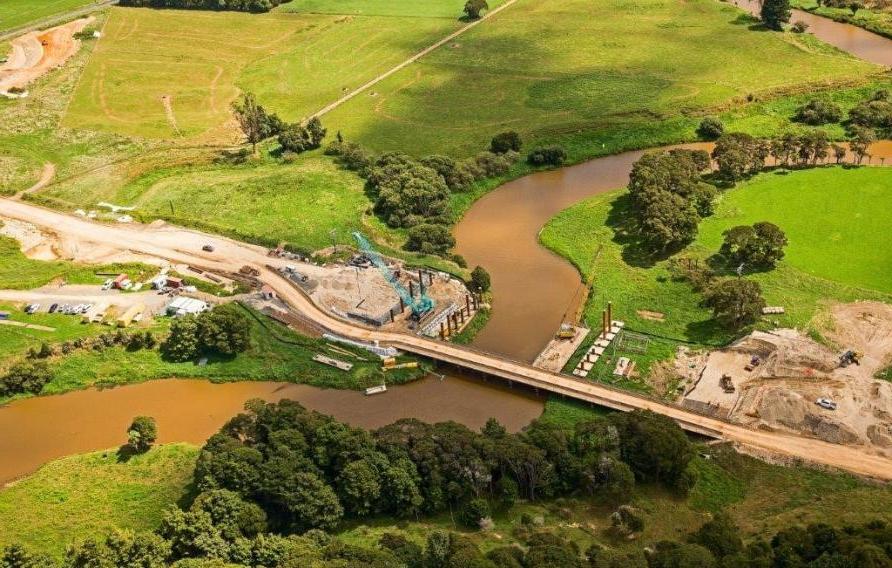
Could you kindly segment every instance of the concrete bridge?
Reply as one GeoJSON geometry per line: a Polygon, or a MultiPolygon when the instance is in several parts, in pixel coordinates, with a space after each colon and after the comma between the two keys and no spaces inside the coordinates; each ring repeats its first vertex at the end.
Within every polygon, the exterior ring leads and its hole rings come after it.
{"type": "Polygon", "coordinates": [[[318,327],[347,338],[390,345],[402,350],[542,390],[621,411],[648,410],[670,417],[687,431],[733,442],[751,453],[774,456],[830,467],[881,480],[892,480],[892,459],[876,454],[874,448],[833,444],[819,440],[785,433],[750,429],[727,421],[699,414],[681,406],[600,384],[542,370],[525,363],[466,347],[407,334],[373,329],[339,319],[320,308],[306,294],[277,271],[286,262],[269,258],[263,248],[222,237],[166,225],[108,225],[65,214],[20,201],[0,198],[0,216],[27,222],[57,236],[82,255],[81,260],[98,260],[104,256],[90,257],[93,250],[104,254],[116,250],[144,260],[159,259],[201,267],[211,271],[235,273],[244,265],[254,266],[259,272],[258,279],[272,288],[294,313],[318,327]],[[201,250],[206,243],[213,245],[216,252],[210,253],[201,250]]]}

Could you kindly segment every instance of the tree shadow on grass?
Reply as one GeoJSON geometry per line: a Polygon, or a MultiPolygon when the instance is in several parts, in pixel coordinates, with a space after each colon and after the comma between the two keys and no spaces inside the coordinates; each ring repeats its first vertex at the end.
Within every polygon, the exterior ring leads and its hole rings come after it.
{"type": "Polygon", "coordinates": [[[612,241],[622,247],[621,257],[625,263],[632,267],[649,269],[654,267],[658,262],[666,260],[684,248],[684,246],[671,247],[667,249],[656,251],[638,235],[637,224],[632,210],[631,197],[628,193],[624,193],[614,200],[611,204],[607,219],[605,224],[614,232],[612,241]]]}
{"type": "Polygon", "coordinates": [[[128,444],[123,444],[117,449],[116,454],[116,458],[118,463],[127,463],[135,456],[139,454],[133,447],[128,444]]]}

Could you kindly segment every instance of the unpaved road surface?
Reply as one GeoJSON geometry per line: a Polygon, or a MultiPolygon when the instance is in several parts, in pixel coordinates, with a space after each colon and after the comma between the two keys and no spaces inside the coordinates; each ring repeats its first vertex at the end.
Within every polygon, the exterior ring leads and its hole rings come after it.
{"type": "Polygon", "coordinates": [[[11,42],[11,50],[7,62],[0,66],[0,92],[8,91],[13,88],[25,89],[29,84],[46,73],[62,65],[79,50],[81,42],[73,38],[74,34],[83,30],[94,20],[93,16],[77,20],[48,30],[31,32],[17,38],[11,42]]]}
{"type": "Polygon", "coordinates": [[[620,410],[647,409],[670,417],[689,430],[730,440],[754,452],[776,455],[839,469],[882,480],[892,480],[892,460],[874,453],[864,446],[844,446],[783,433],[758,431],[689,411],[678,406],[661,402],[631,393],[537,369],[529,365],[463,347],[399,333],[379,331],[345,322],[325,312],[304,294],[268,266],[286,263],[266,256],[266,249],[221,237],[156,223],[151,225],[104,225],[9,199],[0,199],[0,215],[33,224],[41,228],[50,229],[61,237],[76,239],[83,247],[93,242],[105,247],[115,246],[142,256],[152,256],[174,262],[186,263],[212,270],[233,272],[246,263],[261,271],[260,279],[272,288],[296,312],[336,334],[364,341],[376,341],[424,356],[484,372],[556,393],[620,410]],[[212,244],[217,249],[213,254],[200,251],[203,244],[212,244]]]}

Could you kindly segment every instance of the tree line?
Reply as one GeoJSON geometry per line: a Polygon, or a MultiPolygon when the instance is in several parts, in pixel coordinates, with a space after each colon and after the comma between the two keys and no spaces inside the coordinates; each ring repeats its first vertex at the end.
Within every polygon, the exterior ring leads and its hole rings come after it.
{"type": "MultiPolygon", "coordinates": [[[[746,544],[732,517],[720,511],[698,529],[676,541],[663,540],[647,548],[593,545],[587,549],[542,527],[542,521],[524,513],[512,535],[524,545],[501,546],[483,553],[469,537],[440,529],[426,532],[423,545],[395,532],[384,533],[375,544],[352,546],[324,532],[338,527],[342,518],[365,520],[381,514],[405,519],[451,509],[467,527],[490,530],[492,510],[509,508],[517,499],[538,500],[576,494],[590,496],[602,503],[628,503],[634,483],[658,483],[683,494],[695,480],[688,465],[694,449],[676,424],[664,416],[641,411],[580,422],[572,428],[535,423],[523,433],[511,434],[492,419],[477,433],[454,423],[428,424],[406,419],[372,432],[351,427],[289,401],[274,403],[250,401],[246,412],[231,419],[202,449],[195,472],[196,496],[181,507],[170,507],[155,532],[118,531],[71,545],[60,563],[13,544],[0,551],[0,568],[164,568],[282,567],[357,568],[687,568],[888,567],[892,561],[892,527],[881,521],[839,528],[824,524],[786,527],[767,541],[758,538],[746,544]]],[[[621,504],[611,516],[606,537],[616,545],[645,528],[645,513],[631,504],[621,504]]],[[[129,446],[145,452],[158,434],[152,419],[138,416],[128,430],[129,446]]]]}
{"type": "Polygon", "coordinates": [[[280,5],[292,0],[120,0],[120,6],[139,7],[185,9],[224,11],[235,11],[259,13],[267,12],[280,5]]]}

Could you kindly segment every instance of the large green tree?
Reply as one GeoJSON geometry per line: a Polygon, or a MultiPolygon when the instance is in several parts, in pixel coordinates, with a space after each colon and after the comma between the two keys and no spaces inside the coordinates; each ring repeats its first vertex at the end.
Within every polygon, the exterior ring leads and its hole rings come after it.
{"type": "Polygon", "coordinates": [[[758,320],[766,303],[762,295],[761,287],[757,282],[742,278],[729,278],[720,281],[712,286],[706,293],[705,304],[713,309],[714,317],[720,322],[734,329],[739,329],[758,320]]]}
{"type": "Polygon", "coordinates": [[[791,10],[789,0],[763,0],[760,13],[761,18],[766,27],[773,30],[782,31],[784,24],[789,22],[792,13],[791,10]]]}

